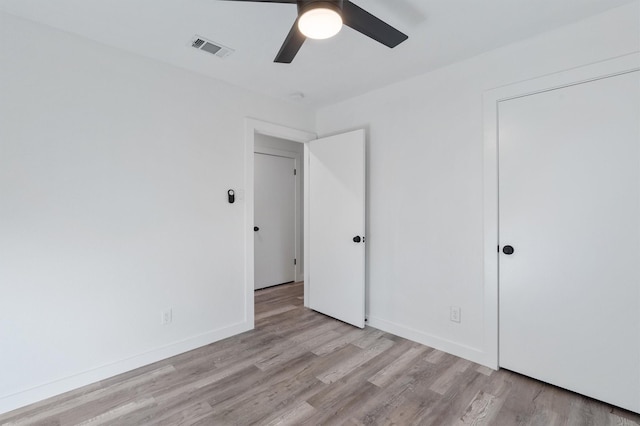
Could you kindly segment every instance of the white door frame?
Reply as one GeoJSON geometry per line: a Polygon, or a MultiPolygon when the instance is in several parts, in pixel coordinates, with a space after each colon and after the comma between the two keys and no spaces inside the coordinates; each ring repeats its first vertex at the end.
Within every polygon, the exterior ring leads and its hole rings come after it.
{"type": "Polygon", "coordinates": [[[499,233],[498,155],[498,133],[499,125],[498,106],[499,102],[520,97],[639,70],[640,66],[640,53],[634,53],[624,56],[514,84],[486,92],[483,97],[484,127],[484,301],[484,343],[482,359],[477,361],[495,369],[499,369],[499,317],[498,312],[499,306],[498,277],[499,259],[498,255],[499,233]]]}
{"type": "MultiPolygon", "coordinates": [[[[317,134],[251,118],[245,118],[245,164],[244,183],[245,189],[244,194],[244,226],[245,254],[244,258],[245,268],[244,286],[245,298],[245,320],[253,329],[255,325],[254,320],[254,233],[253,229],[254,223],[254,160],[255,138],[256,133],[302,143],[317,139],[317,134]]],[[[305,210],[304,214],[305,228],[303,232],[307,234],[308,219],[307,198],[307,182],[305,182],[305,193],[304,200],[305,210]]],[[[308,305],[307,297],[308,291],[308,268],[305,267],[304,277],[305,283],[305,306],[308,305]]],[[[307,243],[305,238],[305,258],[307,255],[307,243]]],[[[308,265],[306,257],[303,262],[308,265]]]]}
{"type": "MultiPolygon", "coordinates": [[[[294,245],[294,253],[295,259],[301,260],[301,249],[299,242],[299,238],[302,233],[301,222],[298,217],[301,208],[300,191],[300,175],[299,171],[301,163],[302,155],[297,152],[254,146],[254,154],[257,153],[281,157],[293,159],[294,161],[294,168],[297,172],[294,178],[294,245]]],[[[294,268],[294,281],[298,282],[303,277],[299,274],[297,265],[292,265],[294,268]]]]}

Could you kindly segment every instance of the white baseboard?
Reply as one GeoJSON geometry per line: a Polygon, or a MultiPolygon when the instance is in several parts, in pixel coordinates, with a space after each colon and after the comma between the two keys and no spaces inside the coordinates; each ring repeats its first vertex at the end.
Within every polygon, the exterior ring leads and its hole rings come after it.
{"type": "Polygon", "coordinates": [[[86,371],[58,380],[12,394],[0,397],[0,414],[8,412],[25,406],[108,378],[174,356],[215,342],[252,329],[251,325],[246,321],[195,336],[143,353],[86,371]]]}
{"type": "Polygon", "coordinates": [[[493,363],[488,359],[489,357],[487,353],[479,349],[469,346],[461,344],[426,333],[401,324],[396,323],[369,315],[367,324],[372,327],[413,341],[448,353],[494,369],[493,363]]]}

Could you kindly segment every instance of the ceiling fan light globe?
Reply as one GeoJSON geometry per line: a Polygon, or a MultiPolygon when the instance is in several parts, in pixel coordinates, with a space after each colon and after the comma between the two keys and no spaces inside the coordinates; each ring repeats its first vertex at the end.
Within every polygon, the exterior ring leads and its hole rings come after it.
{"type": "Polygon", "coordinates": [[[326,39],[334,36],[341,30],[343,23],[340,14],[333,10],[325,8],[314,8],[303,13],[299,18],[298,25],[299,30],[307,37],[313,39],[326,39]]]}

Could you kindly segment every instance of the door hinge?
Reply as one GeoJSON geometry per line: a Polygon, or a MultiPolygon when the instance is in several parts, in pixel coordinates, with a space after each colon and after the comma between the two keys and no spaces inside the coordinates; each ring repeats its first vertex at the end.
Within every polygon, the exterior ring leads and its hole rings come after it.
{"type": "Polygon", "coordinates": [[[294,265],[297,265],[297,259],[294,259],[294,265]]]}
{"type": "Polygon", "coordinates": [[[297,169],[294,169],[294,175],[297,175],[297,169]]]}

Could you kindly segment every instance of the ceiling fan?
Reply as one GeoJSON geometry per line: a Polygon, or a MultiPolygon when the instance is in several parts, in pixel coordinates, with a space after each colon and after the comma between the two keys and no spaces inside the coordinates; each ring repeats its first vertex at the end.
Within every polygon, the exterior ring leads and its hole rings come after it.
{"type": "Polygon", "coordinates": [[[366,11],[348,0],[225,0],[231,1],[282,3],[297,4],[298,16],[284,42],[274,61],[278,63],[291,63],[306,39],[306,38],[323,39],[332,37],[339,32],[343,24],[391,48],[396,46],[406,40],[408,36],[366,11]]]}

